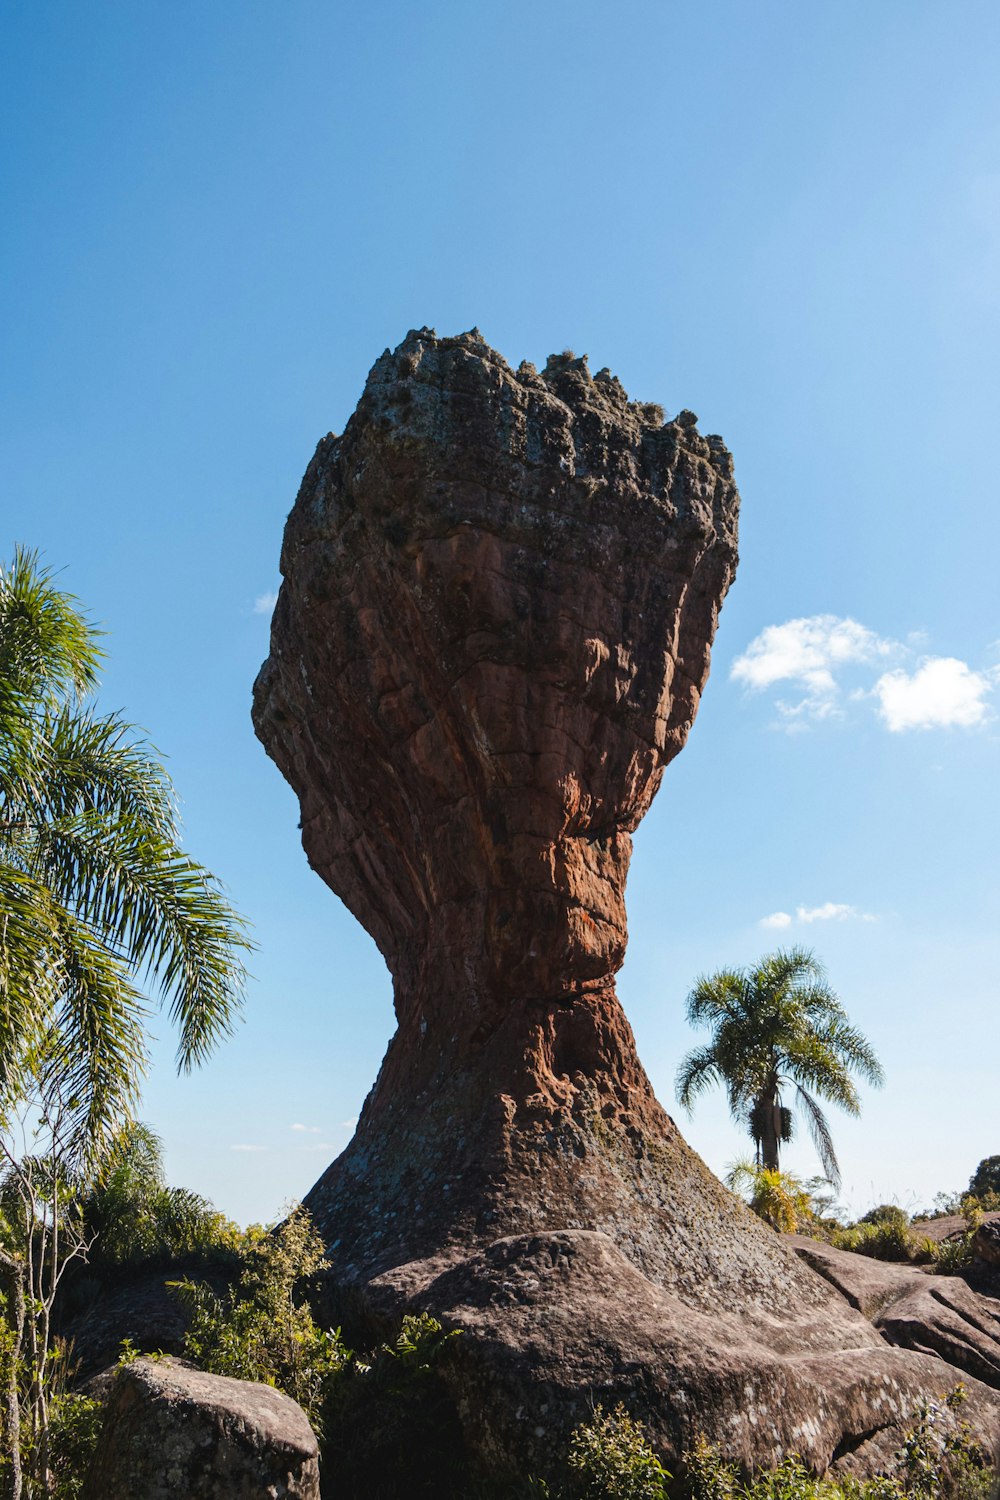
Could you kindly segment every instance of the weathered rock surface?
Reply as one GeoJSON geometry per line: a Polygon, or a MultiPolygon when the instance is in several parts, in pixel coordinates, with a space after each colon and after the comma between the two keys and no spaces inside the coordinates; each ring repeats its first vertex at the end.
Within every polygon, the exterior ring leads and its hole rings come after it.
{"type": "Polygon", "coordinates": [[[293,1400],[270,1387],[206,1374],[172,1359],[154,1360],[140,1358],[119,1372],[110,1398],[96,1456],[85,1485],[84,1500],[306,1500],[319,1500],[320,1492],[317,1442],[305,1414],[293,1400]]]}
{"type": "MultiPolygon", "coordinates": [[[[776,1463],[793,1451],[818,1470],[868,1472],[889,1460],[921,1397],[946,1393],[961,1376],[938,1359],[890,1348],[874,1330],[847,1316],[846,1304],[820,1309],[813,1325],[792,1305],[769,1320],[697,1307],[652,1283],[604,1235],[580,1230],[505,1238],[422,1283],[418,1302],[466,1331],[454,1345],[449,1377],[466,1432],[476,1450],[500,1467],[516,1459],[543,1472],[565,1442],[567,1423],[588,1420],[597,1400],[610,1408],[619,1398],[645,1423],[662,1455],[674,1466],[699,1432],[709,1434],[746,1467],[776,1463]]],[[[997,1443],[997,1400],[985,1386],[972,1379],[965,1414],[991,1444],[997,1443]]]]}
{"type": "Polygon", "coordinates": [[[990,1267],[1000,1267],[1000,1219],[994,1218],[980,1225],[973,1238],[972,1253],[990,1267]]]}
{"type": "MultiPolygon", "coordinates": [[[[696,1422],[732,1450],[766,1459],[790,1442],[821,1466],[888,1442],[919,1392],[939,1390],[936,1362],[888,1346],[867,1320],[717,1183],[653,1096],[613,986],[626,946],[624,891],[633,833],[690,729],[705,684],[719,610],[735,569],[737,505],[731,458],[719,438],[701,436],[689,411],[666,423],[659,408],[630,402],[616,379],[568,355],[513,371],[476,333],[441,339],[424,329],[378,360],[344,434],[320,442],[287,523],[270,652],[254,690],[256,732],[301,799],[303,844],[312,865],[374,937],[392,973],[398,1027],[353,1139],[305,1200],[332,1249],[336,1290],[379,1310],[424,1305],[467,1328],[455,1391],[474,1445],[492,1461],[523,1464],[530,1430],[551,1457],[592,1389],[619,1392],[648,1413],[666,1453],[696,1422]]],[[[1000,1407],[978,1387],[972,1404],[985,1432],[1000,1407]]]]}
{"type": "Polygon", "coordinates": [[[840,1250],[807,1237],[791,1236],[795,1250],[870,1320],[889,1344],[942,1358],[957,1371],[969,1375],[1000,1389],[1000,1300],[972,1289],[962,1277],[939,1275],[910,1266],[879,1262],[859,1254],[840,1250]]]}

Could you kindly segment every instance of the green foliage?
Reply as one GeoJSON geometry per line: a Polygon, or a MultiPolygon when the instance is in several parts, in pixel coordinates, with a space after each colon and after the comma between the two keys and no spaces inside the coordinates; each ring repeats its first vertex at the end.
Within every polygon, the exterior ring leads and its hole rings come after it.
{"type": "Polygon", "coordinates": [[[858,1220],[859,1224],[868,1225],[891,1225],[899,1229],[906,1229],[910,1222],[909,1217],[903,1209],[895,1204],[883,1203],[872,1208],[858,1220]]]}
{"type": "Polygon", "coordinates": [[[955,1416],[965,1399],[965,1388],[960,1384],[949,1395],[920,1404],[886,1473],[868,1480],[815,1478],[793,1454],[774,1469],[761,1472],[744,1482],[736,1466],[724,1460],[717,1448],[699,1437],[684,1463],[684,1487],[690,1500],[989,1500],[996,1478],[973,1438],[969,1426],[955,1416]]]}
{"type": "Polygon", "coordinates": [[[665,1500],[667,1482],[670,1477],[651,1448],[642,1425],[631,1417],[620,1402],[610,1413],[598,1405],[591,1420],[578,1426],[572,1433],[567,1461],[572,1474],[571,1493],[580,1500],[665,1500]]]}
{"type": "Polygon", "coordinates": [[[974,1260],[973,1244],[977,1230],[983,1222],[984,1213],[978,1200],[966,1194],[961,1201],[961,1212],[966,1224],[964,1232],[950,1237],[939,1244],[935,1270],[940,1274],[949,1275],[958,1274],[974,1260]]]}
{"type": "Polygon", "coordinates": [[[192,1256],[235,1255],[242,1240],[239,1229],[199,1194],[166,1185],[161,1141],[149,1127],[134,1121],[120,1129],[99,1174],[81,1196],[80,1211],[90,1248],[90,1268],[133,1266],[151,1262],[165,1263],[192,1256]]]}
{"type": "Polygon", "coordinates": [[[318,1328],[307,1304],[300,1295],[304,1281],[326,1267],[323,1245],[305,1210],[298,1208],[272,1233],[248,1230],[239,1251],[244,1265],[235,1289],[222,1299],[206,1284],[187,1280],[171,1284],[189,1310],[191,1321],[185,1340],[185,1353],[196,1364],[210,1372],[277,1386],[295,1399],[318,1426],[327,1381],[351,1359],[338,1332],[318,1328]]]}
{"type": "Polygon", "coordinates": [[[807,1187],[792,1173],[760,1167],[747,1159],[733,1163],[726,1176],[726,1184],[731,1190],[745,1194],[753,1212],[781,1233],[793,1233],[806,1228],[813,1218],[813,1199],[807,1187]]]}
{"type": "Polygon", "coordinates": [[[242,923],[211,876],[182,850],[173,789],[158,757],[120,716],[99,714],[83,700],[95,688],[101,655],[97,633],[72,596],[56,588],[35,555],[18,548],[9,567],[0,567],[0,914],[4,939],[0,952],[0,1127],[28,1089],[59,1084],[65,1106],[62,1153],[90,1156],[102,1146],[110,1130],[130,1113],[146,1059],[144,986],[152,985],[167,1003],[180,1033],[179,1064],[186,1068],[201,1060],[233,1023],[245,976],[239,953],[249,947],[242,923]]]}
{"type": "Polygon", "coordinates": [[[50,1500],[76,1500],[82,1490],[83,1482],[95,1452],[103,1420],[103,1409],[100,1402],[80,1393],[66,1392],[54,1399],[49,1414],[48,1459],[51,1476],[50,1500]]]}
{"type": "Polygon", "coordinates": [[[854,1225],[834,1228],[827,1237],[830,1244],[837,1248],[858,1253],[884,1261],[930,1263],[938,1261],[942,1248],[936,1241],[913,1226],[905,1210],[894,1204],[880,1204],[868,1211],[854,1225]]]}
{"type": "Polygon", "coordinates": [[[861,1106],[852,1073],[878,1086],[883,1078],[881,1065],[863,1034],[851,1024],[842,1005],[827,983],[820,962],[807,950],[796,949],[767,956],[751,969],[722,971],[699,980],[687,999],[687,1017],[693,1025],[708,1024],[713,1032],[711,1041],[687,1054],[676,1077],[679,1101],[688,1110],[704,1090],[717,1082],[725,1085],[732,1117],[745,1123],[757,1147],[759,1164],[772,1171],[779,1168],[779,1144],[792,1138],[792,1113],[782,1102],[782,1089],[792,1088],[822,1162],[824,1174],[835,1186],[839,1184],[839,1171],[829,1126],[817,1099],[827,1099],[857,1116],[861,1106]]]}
{"type": "Polygon", "coordinates": [[[969,1182],[968,1194],[981,1200],[986,1194],[993,1194],[1000,1195],[1000,1155],[994,1155],[981,1160],[969,1182]]]}
{"type": "Polygon", "coordinates": [[[904,1262],[916,1260],[920,1254],[927,1255],[927,1247],[923,1240],[912,1233],[905,1222],[891,1220],[872,1223],[862,1222],[833,1232],[830,1242],[834,1247],[856,1252],[875,1259],[892,1262],[904,1262]]]}

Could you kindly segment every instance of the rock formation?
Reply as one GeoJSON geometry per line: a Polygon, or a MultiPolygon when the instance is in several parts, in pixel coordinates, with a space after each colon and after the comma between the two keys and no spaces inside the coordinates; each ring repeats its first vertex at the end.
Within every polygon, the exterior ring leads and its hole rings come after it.
{"type": "Polygon", "coordinates": [[[796,1449],[820,1466],[870,1448],[940,1376],[924,1356],[892,1352],[861,1314],[726,1192],[684,1142],[651,1091],[613,985],[626,947],[624,891],[633,833],[691,727],[706,679],[719,610],[735,570],[738,496],[722,439],[701,436],[690,411],[664,423],[661,408],[630,402],[617,379],[568,354],[513,371],[476,333],[441,339],[422,329],[378,361],[344,434],[320,442],[287,525],[270,655],[254,689],[257,734],[301,799],[303,844],[311,864],[373,936],[392,972],[398,1028],[351,1143],[306,1199],[330,1246],[336,1281],[375,1306],[423,1305],[466,1326],[457,1398],[478,1451],[501,1463],[551,1449],[552,1433],[585,1414],[591,1393],[625,1394],[671,1454],[700,1425],[748,1460],[796,1449]]]}
{"type": "Polygon", "coordinates": [[[203,1373],[175,1360],[139,1358],[118,1372],[112,1389],[95,1458],[84,1487],[84,1500],[245,1500],[251,1497],[282,1496],[289,1500],[320,1500],[318,1444],[303,1410],[287,1396],[271,1387],[203,1373]]]}

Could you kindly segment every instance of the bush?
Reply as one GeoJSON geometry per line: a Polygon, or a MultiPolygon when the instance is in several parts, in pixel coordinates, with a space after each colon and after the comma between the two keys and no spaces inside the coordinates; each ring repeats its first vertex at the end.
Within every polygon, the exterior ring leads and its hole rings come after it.
{"type": "Polygon", "coordinates": [[[854,1225],[833,1232],[829,1242],[836,1248],[851,1251],[884,1261],[903,1262],[928,1258],[927,1236],[918,1237],[911,1232],[903,1214],[902,1221],[891,1219],[874,1222],[863,1220],[854,1225]]]}
{"type": "Polygon", "coordinates": [[[867,1225],[891,1225],[899,1229],[906,1229],[910,1222],[909,1217],[903,1209],[897,1205],[885,1203],[874,1207],[861,1217],[857,1223],[867,1225]]]}
{"type": "Polygon", "coordinates": [[[731,1190],[745,1193],[750,1207],[755,1214],[781,1233],[793,1233],[808,1226],[813,1219],[813,1197],[810,1191],[794,1174],[758,1166],[753,1161],[741,1160],[733,1164],[727,1173],[726,1184],[731,1190]]]}
{"type": "Polygon", "coordinates": [[[572,1472],[571,1493],[581,1500],[666,1500],[666,1483],[670,1477],[651,1448],[643,1427],[629,1415],[621,1402],[608,1414],[598,1404],[591,1422],[579,1425],[571,1435],[567,1464],[572,1472]]]}
{"type": "Polygon", "coordinates": [[[88,1262],[99,1273],[105,1268],[134,1267],[146,1264],[165,1264],[191,1256],[236,1255],[241,1242],[240,1230],[204,1198],[186,1189],[168,1187],[165,1178],[161,1141],[148,1126],[134,1121],[119,1132],[100,1175],[84,1194],[80,1206],[84,1235],[91,1244],[88,1262]]]}
{"type": "Polygon", "coordinates": [[[327,1381],[352,1358],[337,1332],[317,1327],[307,1303],[299,1297],[304,1280],[325,1268],[324,1247],[306,1211],[298,1208],[274,1231],[247,1230],[239,1249],[244,1265],[236,1287],[222,1299],[206,1284],[187,1280],[170,1284],[191,1312],[191,1323],[185,1338],[185,1354],[201,1368],[214,1373],[274,1385],[294,1398],[318,1427],[327,1381]]]}
{"type": "Polygon", "coordinates": [[[842,1480],[816,1479],[793,1454],[772,1470],[758,1472],[749,1482],[743,1482],[735,1466],[725,1461],[716,1448],[699,1437],[685,1463],[685,1487],[691,1500],[990,1500],[996,1477],[972,1437],[969,1426],[954,1415],[965,1400],[965,1388],[960,1384],[949,1395],[923,1402],[913,1414],[910,1426],[886,1473],[865,1481],[847,1477],[842,1480]]]}
{"type": "Polygon", "coordinates": [[[104,1412],[100,1402],[83,1394],[68,1392],[54,1398],[49,1415],[48,1454],[51,1479],[50,1500],[76,1500],[82,1490],[84,1479],[92,1461],[103,1422],[104,1412]]]}

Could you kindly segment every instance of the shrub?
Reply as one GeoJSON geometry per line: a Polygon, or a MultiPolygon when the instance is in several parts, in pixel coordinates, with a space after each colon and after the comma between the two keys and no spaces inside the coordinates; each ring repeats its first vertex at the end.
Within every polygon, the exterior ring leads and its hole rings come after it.
{"type": "Polygon", "coordinates": [[[85,1237],[92,1243],[88,1261],[99,1271],[105,1267],[135,1267],[146,1263],[163,1264],[189,1256],[236,1255],[242,1240],[239,1229],[205,1199],[190,1190],[168,1187],[164,1176],[162,1142],[148,1126],[134,1121],[120,1130],[99,1176],[84,1194],[80,1206],[85,1237]]]}
{"type": "Polygon", "coordinates": [[[214,1373],[275,1385],[294,1398],[318,1426],[326,1382],[352,1358],[338,1332],[318,1328],[307,1304],[299,1295],[304,1280],[325,1268],[324,1247],[306,1211],[299,1208],[270,1234],[257,1230],[247,1230],[240,1250],[244,1265],[236,1287],[222,1299],[206,1284],[187,1280],[170,1284],[191,1312],[191,1323],[185,1338],[185,1353],[197,1366],[214,1373]]]}
{"type": "Polygon", "coordinates": [[[666,1483],[670,1477],[651,1448],[643,1427],[629,1415],[621,1402],[608,1414],[598,1405],[590,1422],[580,1425],[572,1432],[567,1463],[574,1477],[572,1492],[582,1500],[666,1500],[666,1483]]]}
{"type": "Polygon", "coordinates": [[[858,1220],[859,1224],[870,1225],[891,1225],[900,1229],[908,1228],[910,1222],[909,1217],[903,1209],[895,1204],[883,1203],[872,1208],[858,1220]]]}
{"type": "Polygon", "coordinates": [[[685,1487],[691,1500],[989,1500],[996,1479],[967,1424],[954,1416],[965,1400],[965,1388],[960,1384],[949,1395],[920,1403],[887,1472],[864,1481],[845,1476],[842,1480],[816,1479],[793,1454],[772,1470],[759,1471],[749,1482],[742,1482],[735,1466],[725,1461],[715,1447],[699,1437],[685,1463],[685,1487]]]}
{"type": "Polygon", "coordinates": [[[50,1500],[76,1500],[81,1493],[84,1479],[95,1453],[104,1415],[103,1407],[100,1402],[81,1393],[65,1392],[54,1399],[49,1411],[48,1460],[51,1479],[50,1500]]]}
{"type": "Polygon", "coordinates": [[[726,1184],[731,1190],[745,1193],[750,1207],[755,1214],[781,1233],[793,1233],[807,1225],[813,1219],[813,1202],[811,1194],[799,1178],[788,1172],[760,1167],[747,1159],[733,1163],[726,1176],[726,1184]]]}
{"type": "Polygon", "coordinates": [[[930,1248],[931,1243],[926,1236],[919,1237],[910,1229],[907,1214],[895,1205],[879,1205],[853,1225],[833,1231],[829,1241],[834,1247],[862,1254],[883,1261],[900,1262],[935,1259],[936,1247],[930,1248]]]}

